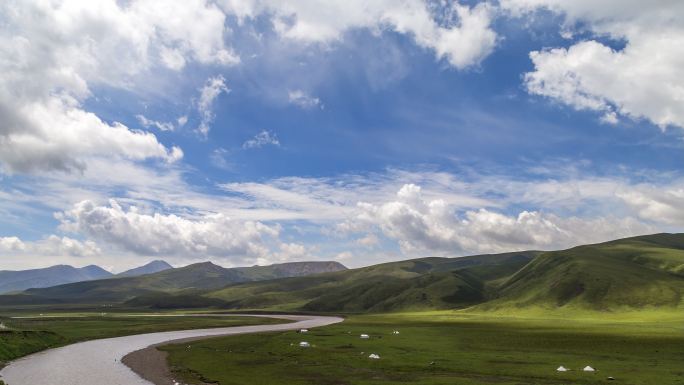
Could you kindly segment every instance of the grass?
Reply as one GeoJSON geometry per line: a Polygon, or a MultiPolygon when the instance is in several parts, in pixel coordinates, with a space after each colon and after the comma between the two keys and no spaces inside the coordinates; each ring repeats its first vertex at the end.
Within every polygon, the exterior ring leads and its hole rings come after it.
{"type": "Polygon", "coordinates": [[[610,384],[650,385],[684,384],[684,316],[670,315],[664,322],[630,313],[624,322],[618,313],[602,319],[588,313],[574,320],[533,318],[528,316],[500,317],[454,312],[427,312],[401,314],[352,316],[343,323],[313,330],[306,334],[290,332],[222,337],[180,345],[161,347],[170,353],[169,362],[176,376],[191,384],[214,383],[223,385],[238,384],[269,385],[424,384],[473,384],[524,385],[610,384]],[[575,370],[567,373],[556,373],[556,369],[560,364],[575,370]],[[588,373],[577,370],[589,364],[600,371],[588,373]],[[299,341],[308,341],[312,348],[299,348],[299,341]],[[358,338],[361,333],[371,334],[369,341],[358,338]],[[368,359],[370,353],[381,355],[379,360],[368,359]],[[400,335],[393,335],[392,330],[400,330],[400,335]],[[607,380],[608,376],[615,377],[616,381],[607,380]]]}
{"type": "Polygon", "coordinates": [[[197,317],[184,317],[179,314],[161,317],[148,315],[107,314],[80,313],[66,314],[55,313],[42,316],[27,318],[0,318],[0,320],[7,328],[0,331],[0,366],[5,362],[42,350],[87,340],[153,332],[205,328],[274,323],[282,323],[282,320],[251,317],[221,317],[217,316],[197,317]]]}

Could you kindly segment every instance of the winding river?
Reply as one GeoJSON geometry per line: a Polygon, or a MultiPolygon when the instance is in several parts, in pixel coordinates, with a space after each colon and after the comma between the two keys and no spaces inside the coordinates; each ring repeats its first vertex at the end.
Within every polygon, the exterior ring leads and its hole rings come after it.
{"type": "Polygon", "coordinates": [[[154,345],[188,339],[249,333],[291,330],[319,327],[341,322],[342,318],[334,317],[314,316],[261,315],[261,316],[296,321],[291,323],[270,325],[260,325],[161,332],[102,339],[78,343],[33,354],[14,361],[0,371],[0,377],[9,385],[150,385],[151,383],[141,378],[121,362],[122,357],[132,352],[154,345]]]}

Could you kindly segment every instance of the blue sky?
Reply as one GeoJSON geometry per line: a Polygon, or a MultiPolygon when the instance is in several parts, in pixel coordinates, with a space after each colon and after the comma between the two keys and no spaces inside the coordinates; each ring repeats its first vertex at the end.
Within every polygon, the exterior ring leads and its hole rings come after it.
{"type": "Polygon", "coordinates": [[[0,269],[17,269],[63,263],[78,265],[96,263],[115,271],[162,257],[176,266],[208,259],[225,266],[289,261],[335,259],[352,267],[420,256],[451,256],[525,249],[551,249],[658,231],[680,231],[684,222],[684,181],[681,174],[684,118],[681,55],[684,9],[675,1],[615,5],[547,0],[509,0],[497,2],[345,2],[195,1],[159,3],[138,0],[90,5],[67,1],[51,3],[13,2],[0,6],[0,51],[5,58],[0,99],[0,269]]]}

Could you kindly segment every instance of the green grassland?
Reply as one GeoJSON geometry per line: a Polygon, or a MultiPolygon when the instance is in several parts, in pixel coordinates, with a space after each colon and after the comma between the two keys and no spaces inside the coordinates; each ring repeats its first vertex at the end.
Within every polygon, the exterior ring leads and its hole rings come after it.
{"type": "Polygon", "coordinates": [[[534,314],[511,317],[445,312],[423,312],[417,313],[352,316],[343,323],[311,330],[308,334],[289,332],[223,337],[179,345],[170,345],[160,348],[170,353],[169,362],[175,376],[190,384],[312,385],[419,384],[469,384],[527,385],[608,384],[653,385],[684,384],[684,315],[671,312],[647,314],[639,313],[600,315],[588,312],[569,319],[566,315],[551,319],[533,318],[534,314]],[[589,364],[599,370],[594,374],[578,370],[589,364]],[[571,372],[559,373],[554,370],[560,365],[572,368],[571,372]],[[308,341],[313,347],[299,348],[299,341],[308,341]],[[370,353],[381,355],[379,360],[368,359],[370,353]],[[358,338],[363,333],[371,335],[369,341],[358,338]],[[391,334],[398,329],[399,335],[391,334]]]}
{"type": "Polygon", "coordinates": [[[0,321],[8,328],[0,330],[0,366],[4,362],[45,349],[87,340],[162,331],[233,326],[274,323],[282,323],[284,320],[250,317],[230,317],[212,316],[192,317],[177,315],[161,316],[140,315],[79,313],[81,314],[48,314],[31,318],[0,318],[0,321]]]}

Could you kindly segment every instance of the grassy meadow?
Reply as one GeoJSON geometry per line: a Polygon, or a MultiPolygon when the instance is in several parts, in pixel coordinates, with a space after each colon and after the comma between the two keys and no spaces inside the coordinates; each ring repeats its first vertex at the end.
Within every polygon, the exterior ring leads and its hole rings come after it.
{"type": "Polygon", "coordinates": [[[267,385],[328,384],[332,385],[355,384],[486,384],[619,384],[642,385],[684,384],[684,315],[658,312],[605,315],[588,313],[579,315],[571,319],[562,314],[552,318],[535,318],[535,314],[511,316],[469,314],[458,312],[443,311],[415,313],[351,316],[344,323],[311,330],[305,334],[289,332],[223,337],[179,345],[170,345],[160,348],[170,353],[169,362],[176,376],[189,384],[217,383],[223,385],[238,384],[267,385]],[[595,374],[579,371],[587,364],[599,370],[595,374]],[[560,365],[571,368],[570,372],[558,373],[555,369],[560,365]],[[309,341],[311,348],[299,348],[299,341],[309,341]],[[381,358],[375,361],[367,357],[373,352],[381,358]],[[358,337],[363,333],[371,335],[367,341],[358,337]]]}
{"type": "Polygon", "coordinates": [[[251,317],[224,317],[214,316],[192,317],[170,314],[164,317],[140,314],[65,313],[46,313],[42,316],[37,315],[27,318],[14,318],[0,317],[0,321],[7,329],[0,329],[0,366],[7,361],[42,350],[87,340],[153,332],[203,328],[222,327],[285,322],[281,320],[251,317]]]}

